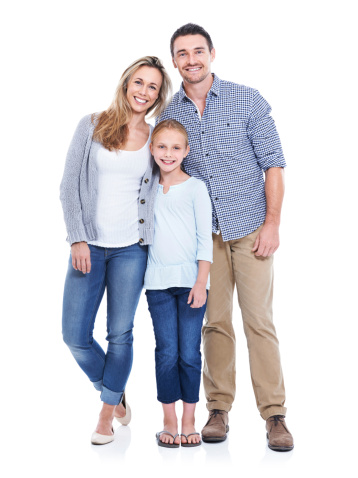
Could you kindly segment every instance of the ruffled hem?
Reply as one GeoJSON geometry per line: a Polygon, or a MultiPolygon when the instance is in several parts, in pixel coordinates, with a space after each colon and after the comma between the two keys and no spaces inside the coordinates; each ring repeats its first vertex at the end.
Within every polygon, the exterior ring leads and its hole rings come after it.
{"type": "MultiPolygon", "coordinates": [[[[193,287],[197,279],[198,271],[198,263],[186,263],[186,264],[162,266],[156,266],[148,264],[145,275],[144,282],[144,288],[153,290],[158,289],[158,290],[165,289],[172,287],[193,287]]],[[[207,286],[208,290],[210,286],[210,279],[208,279],[207,286]]]]}

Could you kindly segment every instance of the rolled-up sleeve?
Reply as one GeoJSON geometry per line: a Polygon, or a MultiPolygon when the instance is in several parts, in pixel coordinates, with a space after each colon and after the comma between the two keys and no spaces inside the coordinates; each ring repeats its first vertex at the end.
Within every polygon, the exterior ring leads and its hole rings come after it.
{"type": "Polygon", "coordinates": [[[262,97],[258,91],[254,90],[247,130],[257,161],[263,171],[273,167],[285,167],[286,165],[279,136],[273,118],[270,116],[271,108],[267,101],[262,97]]]}
{"type": "Polygon", "coordinates": [[[194,194],[194,210],[196,225],[197,247],[197,253],[196,260],[204,260],[213,263],[213,252],[212,229],[212,210],[211,201],[206,186],[202,181],[198,181],[198,185],[195,189],[194,194]]]}

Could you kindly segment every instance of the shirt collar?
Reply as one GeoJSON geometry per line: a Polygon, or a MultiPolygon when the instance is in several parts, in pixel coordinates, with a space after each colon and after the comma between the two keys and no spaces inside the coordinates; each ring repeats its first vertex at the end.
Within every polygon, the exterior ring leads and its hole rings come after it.
{"type": "MultiPolygon", "coordinates": [[[[220,81],[221,81],[216,74],[213,74],[213,78],[214,77],[212,85],[208,93],[208,95],[210,94],[214,94],[217,96],[219,96],[220,90],[220,81]]],[[[183,83],[182,81],[179,91],[179,100],[181,101],[187,96],[184,89],[183,83]]]]}

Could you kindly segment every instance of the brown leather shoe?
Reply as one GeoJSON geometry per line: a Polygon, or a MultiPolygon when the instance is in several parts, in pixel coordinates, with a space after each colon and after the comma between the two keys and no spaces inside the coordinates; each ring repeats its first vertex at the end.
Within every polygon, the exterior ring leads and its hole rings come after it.
{"type": "Polygon", "coordinates": [[[285,417],[281,415],[276,415],[271,417],[266,421],[266,425],[268,444],[269,448],[275,451],[291,451],[294,447],[293,438],[287,427],[284,419],[285,417]]]}
{"type": "Polygon", "coordinates": [[[205,442],[221,442],[226,440],[229,429],[228,422],[228,412],[221,410],[215,409],[210,411],[208,420],[206,424],[202,430],[202,440],[205,442]]]}

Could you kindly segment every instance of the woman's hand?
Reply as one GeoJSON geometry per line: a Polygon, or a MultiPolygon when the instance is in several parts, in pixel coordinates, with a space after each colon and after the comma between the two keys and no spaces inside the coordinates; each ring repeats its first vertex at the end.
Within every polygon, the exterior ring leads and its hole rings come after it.
{"type": "Polygon", "coordinates": [[[192,304],[189,306],[192,308],[198,308],[202,307],[205,303],[207,298],[206,285],[206,283],[200,283],[196,282],[190,292],[188,298],[188,304],[192,304]]]}
{"type": "Polygon", "coordinates": [[[74,269],[83,272],[83,274],[90,273],[91,267],[90,250],[86,242],[79,242],[77,243],[73,243],[71,246],[72,266],[73,264],[74,269]]]}

